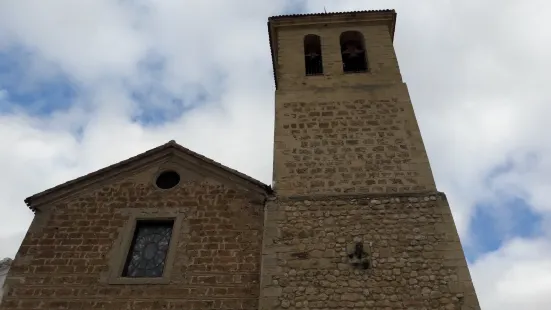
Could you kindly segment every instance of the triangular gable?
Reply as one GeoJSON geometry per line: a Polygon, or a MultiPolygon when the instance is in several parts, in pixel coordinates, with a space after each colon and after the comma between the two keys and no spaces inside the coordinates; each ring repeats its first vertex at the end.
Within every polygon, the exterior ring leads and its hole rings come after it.
{"type": "Polygon", "coordinates": [[[128,171],[132,171],[149,164],[160,161],[165,158],[173,156],[191,165],[202,166],[196,168],[210,174],[214,174],[219,177],[229,179],[234,183],[263,194],[268,195],[272,193],[271,187],[257,180],[188,149],[171,140],[167,143],[125,160],[72,180],[26,198],[25,202],[30,209],[34,211],[41,205],[57,200],[78,192],[83,189],[105,180],[109,179],[128,171]]]}

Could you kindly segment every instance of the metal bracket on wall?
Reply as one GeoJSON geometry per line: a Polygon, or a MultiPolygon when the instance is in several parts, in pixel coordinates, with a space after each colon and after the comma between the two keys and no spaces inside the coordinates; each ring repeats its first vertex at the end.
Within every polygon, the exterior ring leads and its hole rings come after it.
{"type": "Polygon", "coordinates": [[[356,268],[365,270],[370,268],[371,266],[368,253],[366,252],[364,248],[364,244],[360,242],[356,242],[352,249],[349,249],[348,256],[351,265],[356,268]]]}

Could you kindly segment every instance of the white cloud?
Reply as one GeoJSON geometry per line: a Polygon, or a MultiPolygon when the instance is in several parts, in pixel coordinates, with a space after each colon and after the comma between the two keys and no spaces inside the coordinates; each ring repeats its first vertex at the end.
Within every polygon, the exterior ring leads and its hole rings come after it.
{"type": "Polygon", "coordinates": [[[545,310],[549,308],[551,289],[551,241],[547,238],[539,238],[534,240],[518,239],[512,240],[500,249],[481,258],[471,266],[471,273],[476,285],[482,309],[518,309],[545,310]]]}
{"type": "Polygon", "coordinates": [[[87,1],[66,1],[55,0],[38,5],[28,1],[5,1],[1,4],[0,21],[5,38],[15,40],[32,48],[43,57],[59,65],[64,70],[80,80],[89,82],[109,74],[120,75],[127,75],[132,74],[136,63],[143,57],[148,47],[148,42],[143,34],[132,26],[133,10],[125,10],[126,6],[120,5],[107,0],[87,1]]]}
{"type": "MultiPolygon", "coordinates": [[[[32,217],[22,202],[26,196],[126,158],[173,139],[196,151],[269,183],[271,179],[273,104],[273,84],[266,25],[267,16],[281,13],[285,3],[273,1],[125,1],[91,0],[86,1],[54,0],[45,2],[9,0],[0,2],[0,50],[20,44],[33,52],[26,69],[24,82],[30,84],[49,80],[61,72],[69,76],[79,91],[73,108],[45,117],[30,116],[21,109],[0,116],[0,186],[5,189],[0,196],[0,210],[10,216],[0,219],[0,256],[13,256],[32,217]],[[206,94],[206,103],[169,122],[155,126],[142,126],[132,121],[143,104],[132,98],[130,91],[148,91],[153,84],[154,91],[147,105],[162,109],[187,107],[199,92],[206,94]],[[163,64],[155,77],[140,70],[144,59],[156,55],[163,64]],[[182,98],[184,102],[169,105],[168,97],[182,98]],[[76,137],[75,131],[81,125],[82,137],[76,137]]],[[[404,78],[408,84],[439,188],[447,193],[464,243],[476,243],[477,237],[470,234],[468,224],[476,203],[481,201],[500,202],[505,194],[520,193],[534,210],[545,216],[551,213],[551,206],[545,198],[551,185],[548,176],[551,172],[551,147],[545,134],[551,109],[546,91],[548,71],[551,67],[550,22],[545,18],[550,8],[548,2],[476,1],[456,2],[437,1],[393,2],[399,14],[395,43],[404,78]],[[513,169],[487,182],[487,176],[495,167],[508,161],[513,163],[513,169]]],[[[538,270],[548,268],[549,240],[547,235],[538,239],[517,239],[476,262],[472,272],[485,309],[538,309],[535,302],[550,302],[548,291],[539,291],[546,281],[538,270]]],[[[310,11],[366,10],[364,1],[316,1],[303,2],[310,11]]],[[[369,2],[369,9],[388,9],[388,1],[369,2]]],[[[9,92],[0,89],[0,104],[9,105],[9,92]]]]}

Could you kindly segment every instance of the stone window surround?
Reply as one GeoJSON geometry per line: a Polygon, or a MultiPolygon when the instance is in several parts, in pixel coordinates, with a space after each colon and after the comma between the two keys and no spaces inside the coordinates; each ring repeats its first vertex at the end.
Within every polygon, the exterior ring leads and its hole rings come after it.
{"type": "Polygon", "coordinates": [[[186,222],[186,216],[177,209],[163,210],[150,208],[148,209],[126,209],[128,213],[129,217],[119,236],[113,246],[108,265],[108,271],[107,284],[169,284],[171,279],[172,271],[179,241],[184,229],[189,228],[186,222]],[[165,265],[162,277],[149,278],[141,277],[136,278],[128,277],[122,277],[123,270],[128,256],[134,235],[137,223],[139,220],[174,220],[174,224],[171,238],[165,262],[165,265]]]}
{"type": "MultiPolygon", "coordinates": [[[[360,34],[362,38],[360,42],[364,49],[365,54],[366,70],[364,71],[349,71],[347,72],[343,70],[342,73],[346,75],[361,74],[372,73],[369,63],[367,47],[365,41],[365,36],[361,31],[357,30],[348,30],[340,33],[339,38],[341,37],[343,33],[348,32],[356,32],[360,34]]],[[[305,77],[310,77],[323,76],[327,74],[323,71],[318,74],[305,74],[305,77]]],[[[321,35],[317,32],[313,31],[305,35],[303,39],[309,35],[315,35],[321,39],[321,35]]],[[[324,55],[325,52],[330,53],[325,50],[323,45],[321,45],[321,55],[324,55]]],[[[339,49],[339,55],[342,55],[342,54],[339,49]]],[[[341,56],[340,62],[343,63],[341,56]]],[[[326,59],[322,57],[322,61],[326,59]]],[[[321,65],[323,66],[323,61],[321,65]]],[[[339,47],[340,49],[340,42],[339,47]]]]}

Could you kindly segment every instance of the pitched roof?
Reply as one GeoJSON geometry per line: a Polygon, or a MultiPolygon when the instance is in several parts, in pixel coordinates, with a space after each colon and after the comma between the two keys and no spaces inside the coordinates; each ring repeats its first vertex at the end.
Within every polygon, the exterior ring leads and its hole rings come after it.
{"type": "Polygon", "coordinates": [[[96,179],[101,179],[101,178],[123,169],[140,161],[150,158],[156,158],[165,153],[172,150],[191,157],[198,159],[206,164],[229,173],[269,194],[273,193],[271,187],[255,179],[219,163],[202,155],[192,151],[180,145],[173,140],[169,142],[127,159],[80,177],[61,184],[26,198],[25,202],[32,211],[36,210],[35,204],[37,200],[45,198],[50,195],[54,195],[61,191],[69,190],[92,182],[96,179]]]}
{"type": "Polygon", "coordinates": [[[294,14],[273,16],[268,18],[268,30],[270,45],[270,49],[272,60],[274,80],[276,89],[278,88],[277,71],[276,72],[277,42],[273,41],[275,35],[273,32],[273,22],[296,19],[308,18],[341,17],[355,17],[359,15],[384,15],[391,16],[389,26],[390,35],[392,40],[394,40],[394,35],[397,15],[395,9],[387,9],[385,10],[365,10],[359,11],[337,12],[312,13],[300,14],[294,14]]]}

